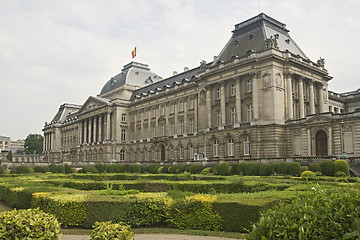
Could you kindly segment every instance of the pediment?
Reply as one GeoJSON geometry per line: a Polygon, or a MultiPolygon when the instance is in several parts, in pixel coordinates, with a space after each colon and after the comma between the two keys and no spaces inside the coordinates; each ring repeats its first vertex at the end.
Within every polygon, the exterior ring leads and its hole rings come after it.
{"type": "Polygon", "coordinates": [[[331,119],[331,117],[327,116],[322,116],[316,115],[318,116],[312,116],[304,122],[306,123],[304,124],[313,124],[324,123],[328,123],[331,119]]]}
{"type": "Polygon", "coordinates": [[[88,112],[94,109],[100,108],[101,107],[110,105],[110,100],[108,99],[96,97],[90,96],[82,106],[79,111],[80,114],[86,112],[88,112]]]}

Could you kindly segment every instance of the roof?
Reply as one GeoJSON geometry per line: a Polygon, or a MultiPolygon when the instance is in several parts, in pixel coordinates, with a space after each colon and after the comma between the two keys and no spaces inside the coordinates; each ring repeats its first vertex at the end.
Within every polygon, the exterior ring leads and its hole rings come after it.
{"type": "Polygon", "coordinates": [[[260,52],[265,50],[270,47],[275,48],[281,51],[288,51],[295,55],[298,55],[305,59],[310,60],[289,35],[289,30],[286,29],[286,25],[262,13],[261,14],[235,25],[235,29],[232,31],[233,35],[215,60],[213,64],[214,65],[221,61],[226,62],[230,61],[233,57],[237,57],[241,58],[246,56],[253,52],[260,52]]]}
{"type": "Polygon", "coordinates": [[[130,99],[132,102],[135,98],[139,98],[150,94],[158,92],[156,91],[161,91],[166,89],[175,87],[176,85],[180,85],[185,82],[195,81],[194,80],[197,76],[198,72],[200,71],[200,67],[196,67],[198,68],[191,69],[187,71],[173,76],[168,78],[149,85],[134,91],[130,99]]]}
{"type": "Polygon", "coordinates": [[[150,71],[149,66],[145,64],[134,62],[130,62],[129,64],[125,65],[120,73],[113,77],[105,84],[100,93],[100,95],[122,86],[126,84],[142,87],[146,85],[160,80],[161,78],[160,76],[150,71]]]}

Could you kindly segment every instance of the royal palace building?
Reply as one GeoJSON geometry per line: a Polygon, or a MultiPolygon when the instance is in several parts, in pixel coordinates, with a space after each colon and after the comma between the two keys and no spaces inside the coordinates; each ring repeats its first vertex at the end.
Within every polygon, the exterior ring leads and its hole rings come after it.
{"type": "Polygon", "coordinates": [[[82,164],[91,163],[129,162],[139,163],[156,162],[167,163],[199,161],[226,161],[261,160],[329,157],[339,157],[345,153],[349,157],[360,157],[360,90],[344,93],[336,93],[328,90],[328,83],[332,78],[328,73],[321,58],[315,62],[311,61],[290,36],[286,25],[262,13],[246,21],[235,25],[231,38],[213,62],[201,62],[199,66],[163,79],[151,71],[148,65],[136,62],[132,62],[124,66],[121,72],[106,82],[99,95],[89,97],[83,105],[62,104],[51,122],[45,123],[43,152],[53,161],[63,161],[82,164]]]}

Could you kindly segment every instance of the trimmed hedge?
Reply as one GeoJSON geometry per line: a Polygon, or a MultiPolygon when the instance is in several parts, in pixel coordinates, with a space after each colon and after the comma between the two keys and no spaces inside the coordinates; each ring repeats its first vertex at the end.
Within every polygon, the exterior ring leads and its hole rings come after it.
{"type": "Polygon", "coordinates": [[[188,196],[183,199],[177,201],[172,204],[168,216],[168,221],[170,225],[177,228],[194,229],[205,230],[218,231],[221,229],[222,223],[221,225],[222,220],[219,214],[212,211],[212,203],[216,200],[215,196],[196,195],[194,196],[188,196]]]}
{"type": "Polygon", "coordinates": [[[339,171],[340,172],[344,173],[345,176],[349,175],[349,167],[348,163],[344,160],[335,160],[334,163],[334,170],[336,175],[339,171]]]}
{"type": "Polygon", "coordinates": [[[327,176],[334,176],[335,172],[334,166],[334,162],[330,160],[326,160],[324,161],[320,164],[322,169],[322,173],[327,176]]]}
{"type": "Polygon", "coordinates": [[[40,239],[57,240],[61,237],[60,230],[60,225],[57,220],[54,216],[43,212],[38,209],[16,210],[7,211],[0,213],[0,239],[40,239]]]}
{"type": "Polygon", "coordinates": [[[132,240],[134,235],[131,231],[129,226],[122,223],[113,223],[110,221],[106,221],[108,222],[96,222],[91,233],[91,240],[98,240],[111,239],[128,240],[132,240]]]}

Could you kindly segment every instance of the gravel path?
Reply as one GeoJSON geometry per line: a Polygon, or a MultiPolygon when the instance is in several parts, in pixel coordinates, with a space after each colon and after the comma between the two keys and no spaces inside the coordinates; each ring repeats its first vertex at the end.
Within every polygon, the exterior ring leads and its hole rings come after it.
{"type": "MultiPolygon", "coordinates": [[[[188,235],[168,234],[136,234],[135,236],[135,240],[235,240],[232,238],[217,237],[209,236],[194,236],[188,235]]],[[[87,235],[63,235],[60,240],[88,240],[91,238],[87,235]]]]}

